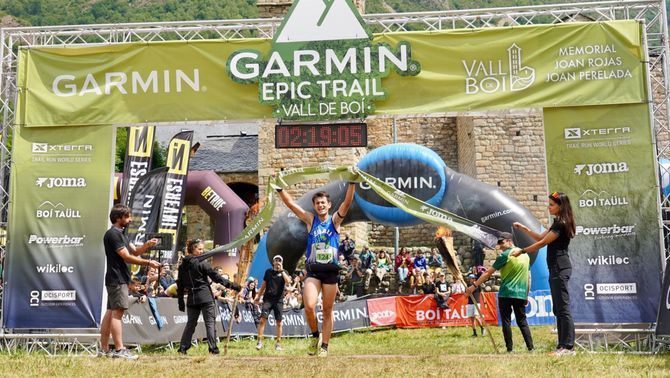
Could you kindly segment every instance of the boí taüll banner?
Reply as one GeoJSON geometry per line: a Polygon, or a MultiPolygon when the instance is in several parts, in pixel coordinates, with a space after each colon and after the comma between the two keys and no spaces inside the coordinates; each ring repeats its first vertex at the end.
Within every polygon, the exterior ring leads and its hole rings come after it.
{"type": "Polygon", "coordinates": [[[12,156],[13,160],[10,189],[10,211],[8,225],[8,246],[5,264],[5,279],[3,295],[3,328],[94,328],[100,324],[105,258],[102,238],[109,225],[108,212],[111,199],[111,179],[113,171],[115,129],[109,126],[86,126],[74,128],[33,129],[20,127],[14,133],[12,156]]]}
{"type": "Polygon", "coordinates": [[[658,189],[648,104],[560,108],[544,109],[548,185],[551,191],[563,191],[570,197],[576,222],[576,235],[568,247],[573,269],[569,287],[574,318],[576,322],[599,323],[628,323],[655,322],[661,289],[662,271],[662,255],[659,234],[658,189]]]}
{"type": "Polygon", "coordinates": [[[153,126],[137,126],[128,128],[128,134],[125,159],[124,164],[123,179],[121,187],[122,191],[121,199],[120,203],[128,205],[134,189],[139,179],[148,173],[151,169],[155,127],[153,126]]]}
{"type": "Polygon", "coordinates": [[[190,158],[193,131],[182,131],[174,136],[171,140],[168,146],[167,157],[167,172],[161,200],[158,224],[158,232],[172,235],[172,245],[170,249],[158,250],[158,257],[161,261],[170,263],[176,260],[175,252],[177,244],[178,231],[181,225],[181,216],[186,194],[186,183],[190,158]]]}

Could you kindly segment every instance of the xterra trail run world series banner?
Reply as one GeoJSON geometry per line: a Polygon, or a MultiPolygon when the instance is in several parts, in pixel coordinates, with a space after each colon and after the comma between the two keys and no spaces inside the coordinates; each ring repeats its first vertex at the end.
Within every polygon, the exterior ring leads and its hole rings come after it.
{"type": "Polygon", "coordinates": [[[109,227],[108,213],[111,200],[111,183],[114,148],[114,127],[89,126],[73,128],[32,129],[22,128],[15,132],[13,142],[13,159],[10,194],[9,239],[3,300],[3,328],[81,328],[96,327],[100,322],[105,261],[103,235],[109,227]]]}
{"type": "Polygon", "coordinates": [[[301,1],[296,3],[272,41],[259,39],[116,44],[107,46],[21,49],[20,54],[18,124],[26,127],[236,119],[278,118],[288,120],[360,119],[368,115],[430,113],[476,109],[547,107],[633,103],[646,102],[641,24],[633,21],[622,21],[430,32],[409,32],[372,35],[357,13],[345,8],[350,2],[337,1],[316,29],[292,26],[299,21],[322,14],[309,8],[323,3],[301,1]]]}
{"type": "Polygon", "coordinates": [[[550,191],[563,191],[570,197],[576,224],[576,236],[570,243],[569,252],[573,270],[569,285],[575,322],[602,323],[626,323],[655,322],[661,289],[662,271],[657,202],[659,193],[649,115],[648,104],[545,109],[544,114],[548,183],[550,191]]]}

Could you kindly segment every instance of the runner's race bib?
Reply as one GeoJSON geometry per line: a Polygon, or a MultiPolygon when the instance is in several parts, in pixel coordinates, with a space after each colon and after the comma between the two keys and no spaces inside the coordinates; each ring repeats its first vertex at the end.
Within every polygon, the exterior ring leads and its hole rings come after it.
{"type": "Polygon", "coordinates": [[[312,253],[315,254],[317,262],[323,264],[327,264],[333,261],[334,254],[332,248],[324,243],[316,243],[312,245],[312,253]]]}

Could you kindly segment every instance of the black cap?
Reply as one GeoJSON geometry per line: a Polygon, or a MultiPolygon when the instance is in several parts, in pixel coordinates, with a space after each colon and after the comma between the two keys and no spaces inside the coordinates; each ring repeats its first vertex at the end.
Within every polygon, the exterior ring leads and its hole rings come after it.
{"type": "Polygon", "coordinates": [[[513,235],[511,233],[505,232],[503,232],[499,234],[498,241],[507,240],[511,240],[513,239],[513,235]]]}

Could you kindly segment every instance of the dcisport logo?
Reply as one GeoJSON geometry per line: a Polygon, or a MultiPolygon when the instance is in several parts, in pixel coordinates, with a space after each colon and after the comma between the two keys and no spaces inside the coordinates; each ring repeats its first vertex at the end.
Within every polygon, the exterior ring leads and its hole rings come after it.
{"type": "MultiPolygon", "coordinates": [[[[404,193],[408,194],[434,206],[439,206],[446,190],[446,164],[434,151],[422,146],[411,144],[394,144],[377,148],[363,158],[357,165],[360,169],[382,180],[397,189],[393,197],[397,197],[404,193]]],[[[390,223],[400,225],[409,225],[419,223],[418,219],[391,205],[365,184],[361,184],[357,189],[355,198],[357,203],[370,219],[383,223],[390,223]]]]}

